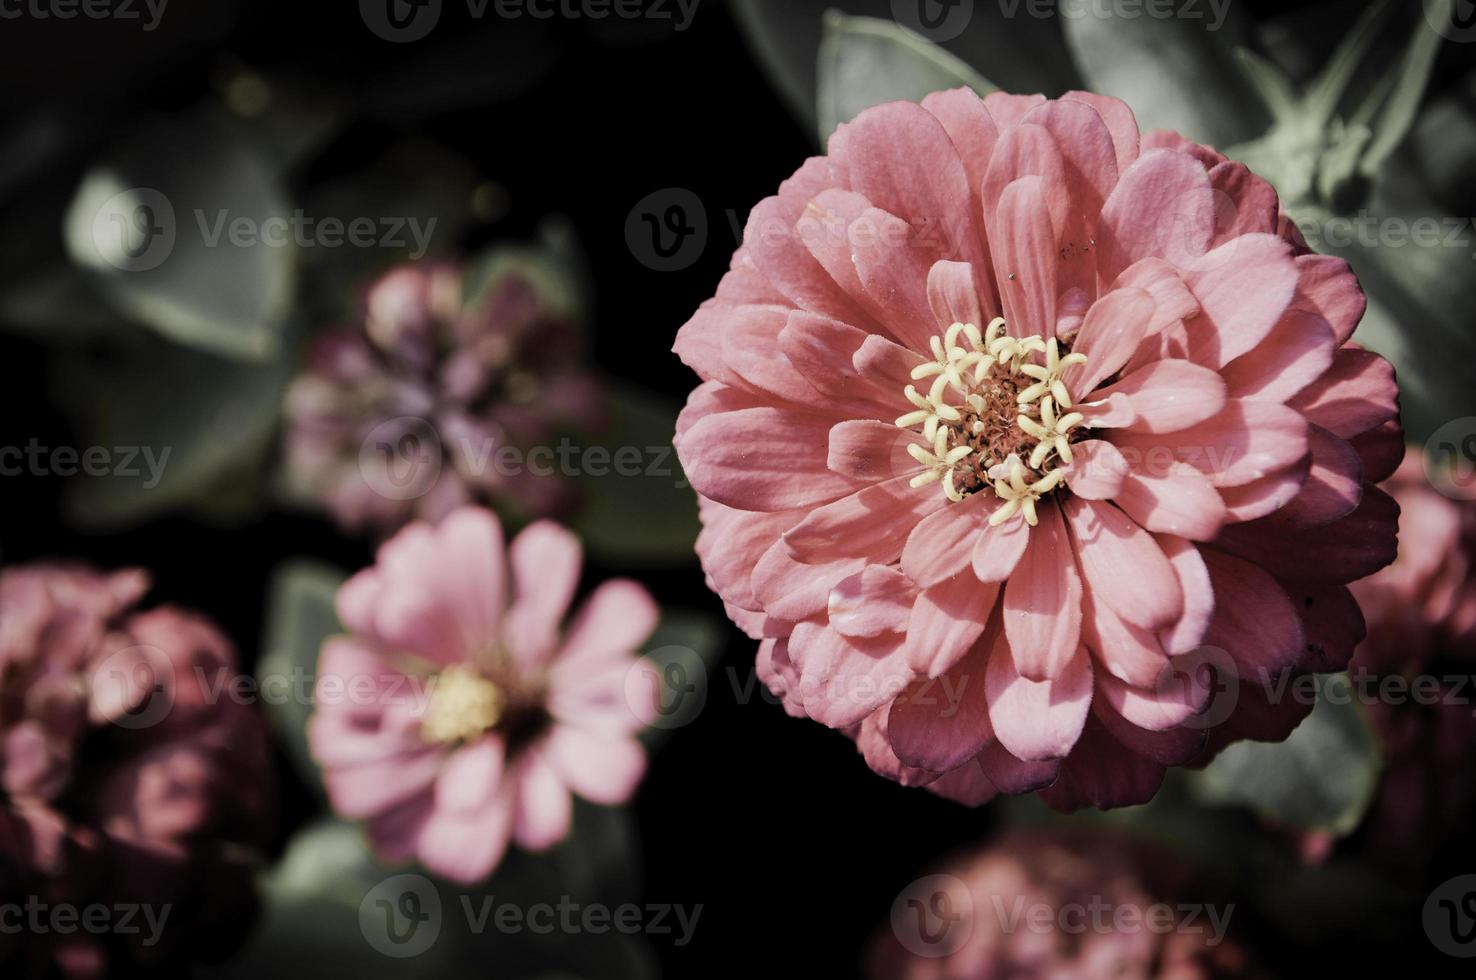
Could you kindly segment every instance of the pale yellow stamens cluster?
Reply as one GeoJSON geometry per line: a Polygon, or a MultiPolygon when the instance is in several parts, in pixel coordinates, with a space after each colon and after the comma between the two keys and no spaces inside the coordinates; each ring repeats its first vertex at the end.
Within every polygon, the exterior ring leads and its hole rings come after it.
{"type": "Polygon", "coordinates": [[[500,687],[470,666],[457,664],[447,668],[432,680],[429,703],[421,725],[421,737],[428,742],[448,744],[472,739],[496,726],[501,719],[506,703],[506,696],[500,687]]]}
{"type": "Polygon", "coordinates": [[[1013,337],[1007,334],[1005,320],[997,317],[982,333],[974,323],[954,323],[939,337],[930,338],[933,360],[919,365],[910,373],[913,381],[932,379],[926,394],[907,384],[904,394],[915,409],[895,420],[897,425],[908,430],[920,426],[925,443],[907,446],[911,456],[926,469],[910,480],[913,487],[939,482],[949,500],[956,502],[985,487],[991,487],[1002,502],[990,520],[995,526],[1019,512],[1031,526],[1037,522],[1036,501],[1063,481],[1065,472],[1047,466],[1054,460],[1070,464],[1072,431],[1084,418],[1079,412],[1058,413],[1058,407],[1071,408],[1071,399],[1063,378],[1067,370],[1088,360],[1080,353],[1061,354],[1060,343],[1037,336],[1013,337]]]}
{"type": "Polygon", "coordinates": [[[989,522],[991,526],[997,526],[1018,512],[1022,512],[1028,524],[1034,527],[1038,521],[1036,508],[1037,502],[1044,494],[1058,486],[1064,478],[1064,471],[1058,468],[1052,470],[1034,482],[1027,482],[1027,471],[1018,456],[1011,455],[1007,462],[992,469],[991,475],[1000,474],[994,479],[993,488],[1002,503],[991,516],[989,522]]]}

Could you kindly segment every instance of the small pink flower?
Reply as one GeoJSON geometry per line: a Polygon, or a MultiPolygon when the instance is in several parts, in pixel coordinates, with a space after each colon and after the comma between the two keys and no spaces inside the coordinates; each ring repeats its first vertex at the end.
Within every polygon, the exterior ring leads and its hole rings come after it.
{"type": "Polygon", "coordinates": [[[562,433],[600,429],[605,416],[604,391],[580,363],[579,331],[565,310],[566,301],[517,269],[503,269],[486,282],[468,283],[471,274],[456,266],[428,263],[395,268],[369,287],[360,323],[322,335],[312,346],[306,371],[293,383],[286,401],[285,466],[289,487],[323,505],[344,528],[387,535],[414,518],[436,520],[465,502],[489,503],[528,516],[550,516],[568,509],[574,501],[572,486],[558,474],[525,465],[522,454],[562,433]]]}
{"type": "Polygon", "coordinates": [[[92,977],[126,966],[218,956],[244,935],[254,903],[248,849],[265,845],[273,815],[269,749],[265,726],[257,712],[234,699],[211,696],[231,684],[236,658],[230,642],[204,617],[170,607],[136,609],[150,582],[140,569],[105,573],[79,565],[16,566],[0,573],[0,902],[36,900],[50,905],[131,904],[172,910],[160,943],[106,943],[95,933],[0,935],[0,973],[42,976],[48,963],[62,977],[92,977]]]}
{"type": "Polygon", "coordinates": [[[1207,901],[1212,892],[1173,855],[1117,832],[1076,828],[1008,833],[988,846],[948,862],[904,892],[889,925],[871,945],[867,973],[878,980],[1011,980],[1015,978],[1177,980],[1266,976],[1246,949],[1222,932],[1232,923],[1233,903],[1207,901]]]}
{"type": "Polygon", "coordinates": [[[732,618],[760,643],[759,672],[791,710],[852,734],[878,772],[969,802],[1038,789],[1056,807],[1124,805],[1151,798],[1167,766],[1204,758],[1230,739],[1283,739],[1309,707],[1272,694],[1279,674],[1345,666],[1361,628],[1347,585],[1393,559],[1396,505],[1372,484],[1392,472],[1402,452],[1392,368],[1350,341],[1365,301],[1345,262],[1309,253],[1268,184],[1216,152],[1164,131],[1143,136],[1123,102],[1080,92],[1059,99],[952,91],[866,110],[751,214],[745,238],[717,292],[679,332],[675,352],[703,378],[678,422],[676,445],[704,516],[697,552],[732,618]],[[1239,696],[1235,711],[1206,735],[1211,672],[1201,669],[1204,645],[1225,651],[1217,672],[1239,696]]]}
{"type": "Polygon", "coordinates": [[[1350,666],[1360,690],[1373,695],[1364,702],[1384,747],[1385,769],[1363,836],[1367,853],[1392,873],[1418,879],[1440,847],[1457,839],[1467,829],[1476,797],[1476,725],[1469,683],[1453,682],[1453,677],[1470,677],[1476,664],[1476,500],[1455,500],[1433,489],[1425,478],[1423,454],[1415,450],[1384,485],[1401,507],[1399,552],[1392,565],[1351,586],[1367,620],[1367,638],[1359,646],[1350,666]]]}
{"type": "Polygon", "coordinates": [[[497,517],[482,508],[460,508],[436,525],[410,524],[380,548],[376,564],[352,577],[337,594],[338,613],[350,634],[329,639],[322,650],[310,739],[334,809],[346,818],[366,820],[373,847],[387,861],[418,859],[432,871],[459,882],[481,881],[498,865],[510,840],[530,850],[544,850],[568,836],[572,817],[571,792],[595,803],[614,806],[628,800],[645,771],[645,754],[635,734],[652,719],[654,689],[645,678],[630,684],[638,648],[655,627],[659,610],[643,587],[624,579],[601,584],[563,630],[562,624],[579,580],[582,557],[577,537],[548,521],[529,526],[506,549],[497,517]]]}

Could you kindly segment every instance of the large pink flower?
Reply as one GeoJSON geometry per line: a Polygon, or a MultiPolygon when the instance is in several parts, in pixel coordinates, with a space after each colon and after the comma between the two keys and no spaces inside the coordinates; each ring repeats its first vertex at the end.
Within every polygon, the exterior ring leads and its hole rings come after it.
{"type": "Polygon", "coordinates": [[[1168,132],[1140,136],[1130,109],[1115,100],[1077,92],[1058,100],[958,90],[866,110],[754,211],[728,276],[677,337],[676,353],[703,378],[678,422],[676,446],[700,501],[705,527],[697,546],[709,579],[738,624],[761,642],[758,670],[793,711],[854,734],[874,769],[969,802],[1039,788],[1054,806],[1127,804],[1151,797],[1165,769],[1240,737],[1283,738],[1308,706],[1268,700],[1278,674],[1344,666],[1362,629],[1346,585],[1393,558],[1397,507],[1376,487],[1402,454],[1391,367],[1349,341],[1365,301],[1345,262],[1309,253],[1268,184],[1217,153],[1168,132]],[[1218,673],[1239,692],[1235,712],[1206,735],[1210,671],[1196,669],[1205,643],[1225,651],[1218,673]]]}
{"type": "Polygon", "coordinates": [[[1015,980],[1029,977],[1056,980],[1195,980],[1267,976],[1248,949],[1225,934],[1234,923],[1234,903],[1205,900],[1217,890],[1174,854],[1115,831],[1079,826],[1009,833],[973,852],[957,856],[905,890],[894,905],[890,925],[871,943],[867,973],[878,980],[1015,980]]]}
{"type": "Polygon", "coordinates": [[[1432,488],[1425,478],[1423,454],[1414,450],[1385,486],[1401,506],[1399,554],[1393,564],[1351,587],[1367,619],[1367,638],[1357,649],[1350,669],[1384,747],[1385,771],[1363,835],[1366,852],[1393,874],[1419,879],[1437,852],[1465,832],[1476,800],[1476,724],[1470,682],[1476,662],[1476,501],[1453,499],[1432,488]]]}
{"type": "Polygon", "coordinates": [[[149,586],[148,574],[136,569],[106,573],[78,564],[34,564],[0,571],[0,904],[24,908],[35,902],[47,908],[132,905],[164,917],[161,935],[99,935],[97,930],[0,932],[0,972],[7,976],[95,977],[139,967],[217,959],[245,934],[254,906],[250,850],[266,845],[273,813],[269,747],[265,725],[254,708],[217,692],[229,689],[236,656],[228,639],[202,616],[171,607],[136,608],[149,586]]]}
{"type": "Polygon", "coordinates": [[[654,629],[658,612],[647,591],[629,580],[607,581],[595,591],[564,632],[561,625],[579,581],[582,557],[577,538],[548,521],[529,526],[506,549],[496,516],[480,508],[460,508],[435,526],[420,522],[409,525],[380,548],[376,565],[360,572],[340,589],[337,610],[350,635],[328,639],[321,654],[310,740],[335,811],[350,819],[365,819],[376,851],[388,861],[417,857],[426,867],[450,879],[469,883],[487,877],[499,863],[511,839],[531,850],[547,849],[569,834],[573,794],[610,806],[627,801],[644,773],[646,755],[635,734],[653,716],[655,687],[631,681],[636,649],[654,629]]]}

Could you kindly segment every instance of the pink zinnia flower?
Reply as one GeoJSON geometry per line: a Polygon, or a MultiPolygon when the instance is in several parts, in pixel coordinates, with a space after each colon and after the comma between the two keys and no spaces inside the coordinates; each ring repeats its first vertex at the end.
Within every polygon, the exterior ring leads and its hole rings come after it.
{"type": "Polygon", "coordinates": [[[254,906],[249,849],[264,846],[273,815],[269,749],[265,726],[257,712],[232,698],[214,699],[212,691],[229,690],[236,658],[230,642],[204,617],[171,607],[136,609],[150,582],[140,569],[103,573],[77,564],[17,566],[0,573],[0,901],[83,908],[90,904],[147,906],[155,916],[167,907],[164,932],[155,945],[90,931],[0,936],[0,973],[31,975],[96,976],[134,964],[217,958],[246,932],[254,906]]]}
{"type": "Polygon", "coordinates": [[[957,90],[865,111],[753,212],[728,276],[677,337],[676,353],[703,378],[678,422],[676,444],[705,519],[697,551],[733,619],[760,643],[759,672],[795,712],[856,735],[868,762],[884,774],[970,802],[1040,788],[1056,807],[1136,803],[1152,796],[1166,767],[1205,754],[1209,685],[1200,645],[1219,647],[1239,704],[1207,741],[1284,738],[1309,708],[1290,699],[1270,704],[1269,685],[1284,671],[1340,669],[1362,629],[1346,585],[1393,559],[1396,505],[1371,483],[1389,475],[1402,452],[1391,367],[1349,341],[1365,301],[1345,262],[1309,253],[1266,183],[1214,151],[1163,131],[1141,137],[1129,108],[1115,100],[1077,92],[1058,100],[957,90]]]}
{"type": "Polygon", "coordinates": [[[523,453],[563,433],[589,431],[604,424],[605,392],[581,365],[579,331],[568,310],[569,300],[514,266],[500,269],[484,281],[458,266],[430,263],[395,268],[369,287],[361,322],[318,337],[311,350],[306,371],[293,383],[286,401],[285,468],[293,492],[320,502],[346,530],[370,530],[385,537],[413,518],[437,520],[459,505],[477,501],[527,516],[553,516],[573,506],[574,488],[562,475],[526,465],[523,453]]]}
{"type": "Polygon", "coordinates": [[[506,549],[496,516],[483,509],[462,507],[435,526],[417,521],[381,547],[375,565],[356,574],[338,592],[337,610],[350,635],[329,639],[322,650],[310,739],[334,809],[345,817],[364,820],[376,852],[389,861],[417,858],[440,876],[467,883],[483,879],[500,863],[510,839],[530,850],[544,850],[568,836],[572,817],[571,792],[595,803],[615,806],[629,799],[645,770],[645,754],[635,734],[653,718],[655,689],[645,677],[629,683],[639,661],[633,653],[654,629],[659,611],[645,589],[628,580],[607,581],[594,592],[564,631],[561,626],[579,580],[582,557],[577,537],[548,521],[526,527],[506,549]]]}
{"type": "Polygon", "coordinates": [[[1012,980],[1016,978],[1157,980],[1193,980],[1267,976],[1247,950],[1224,932],[1233,924],[1234,903],[1207,900],[1214,891],[1173,854],[1118,832],[1078,827],[1008,833],[990,844],[947,862],[902,893],[889,923],[871,945],[867,973],[878,980],[1012,980]]]}
{"type": "Polygon", "coordinates": [[[1476,791],[1476,709],[1469,681],[1476,663],[1476,500],[1454,499],[1434,490],[1425,478],[1423,454],[1415,450],[1385,486],[1401,506],[1399,553],[1393,564],[1351,587],[1367,619],[1367,638],[1358,648],[1350,666],[1359,690],[1373,695],[1364,702],[1384,746],[1385,770],[1363,834],[1366,852],[1392,873],[1419,878],[1439,848],[1459,838],[1468,826],[1476,791]],[[1393,688],[1385,686],[1389,678],[1401,682],[1393,688]]]}

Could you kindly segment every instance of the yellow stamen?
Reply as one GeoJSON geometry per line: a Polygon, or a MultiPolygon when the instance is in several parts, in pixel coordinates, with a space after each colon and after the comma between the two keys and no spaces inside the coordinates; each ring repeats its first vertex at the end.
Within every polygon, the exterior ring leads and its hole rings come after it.
{"type": "Polygon", "coordinates": [[[498,686],[471,667],[458,664],[447,668],[434,678],[431,686],[429,703],[421,725],[421,737],[428,742],[446,744],[472,739],[492,728],[500,721],[506,701],[504,693],[498,686]]]}

